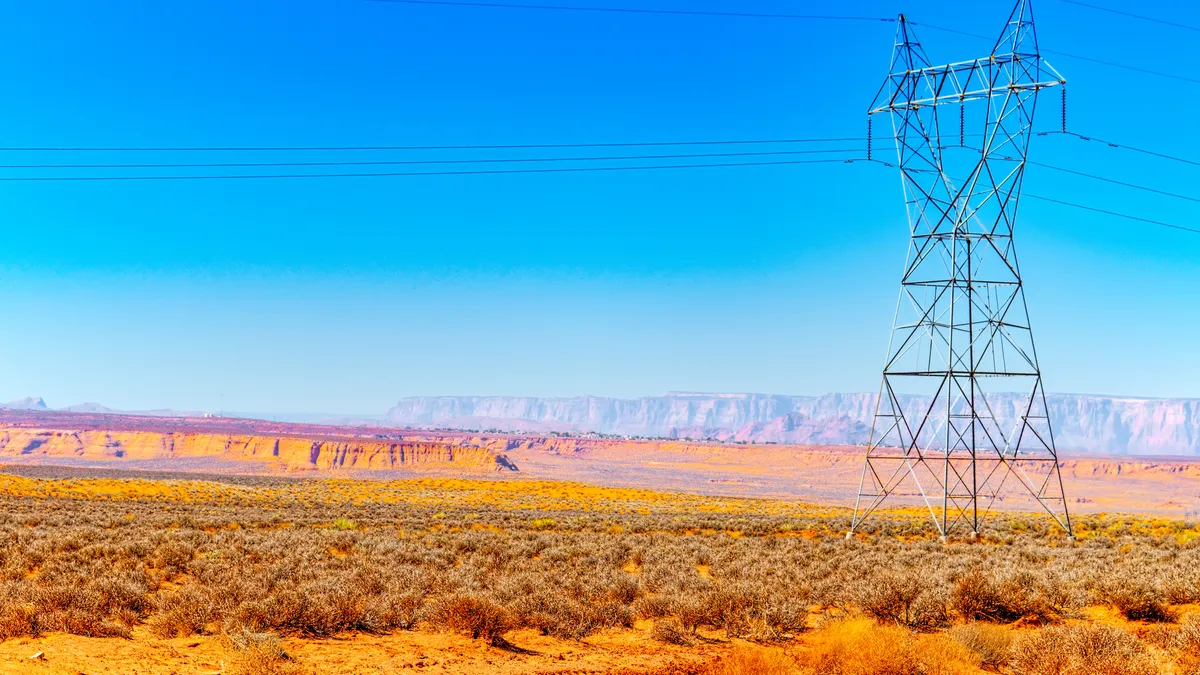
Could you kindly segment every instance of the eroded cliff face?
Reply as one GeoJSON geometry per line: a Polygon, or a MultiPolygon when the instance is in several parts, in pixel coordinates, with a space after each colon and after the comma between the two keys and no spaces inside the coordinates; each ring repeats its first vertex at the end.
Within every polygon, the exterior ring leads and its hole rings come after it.
{"type": "Polygon", "coordinates": [[[31,428],[7,428],[0,431],[0,456],[34,456],[107,460],[144,460],[206,458],[228,461],[271,463],[276,468],[287,471],[354,469],[379,470],[453,470],[483,472],[516,470],[496,448],[474,444],[442,442],[436,439],[394,442],[365,440],[329,440],[286,437],[228,435],[203,433],[165,433],[146,431],[67,431],[31,428]]]}
{"type": "MultiPolygon", "coordinates": [[[[402,399],[387,415],[391,424],[468,429],[509,428],[529,431],[565,429],[615,434],[754,442],[855,445],[867,443],[877,398],[872,394],[833,394],[816,397],[751,394],[668,394],[663,396],[634,399],[587,397],[542,399],[515,397],[423,397],[402,399]]],[[[1200,399],[1143,399],[1052,393],[1047,399],[1058,446],[1065,451],[1111,454],[1200,456],[1200,399]]],[[[1027,402],[1026,396],[1013,393],[990,394],[989,402],[1003,428],[1012,428],[1027,402]]],[[[915,415],[929,403],[920,396],[900,396],[906,413],[915,415]]]]}

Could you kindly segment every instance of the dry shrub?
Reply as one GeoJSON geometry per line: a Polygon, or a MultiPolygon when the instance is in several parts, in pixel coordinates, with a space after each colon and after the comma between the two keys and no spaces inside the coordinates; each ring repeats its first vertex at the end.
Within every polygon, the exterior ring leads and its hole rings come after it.
{"type": "Polygon", "coordinates": [[[802,657],[801,664],[819,675],[921,675],[921,666],[916,655],[916,639],[907,629],[893,625],[880,625],[865,618],[831,622],[811,635],[808,641],[810,648],[802,657]]]}
{"type": "Polygon", "coordinates": [[[513,626],[512,616],[506,609],[485,598],[466,595],[455,595],[443,598],[435,603],[428,618],[431,624],[451,631],[469,634],[473,639],[484,638],[494,645],[503,644],[503,634],[513,626]]]}
{"type": "Polygon", "coordinates": [[[874,575],[860,585],[856,594],[856,602],[862,612],[878,620],[893,622],[899,625],[916,629],[930,629],[948,623],[947,605],[925,581],[914,571],[899,572],[887,570],[874,575]]]}
{"type": "Polygon", "coordinates": [[[627,607],[618,603],[605,602],[594,605],[589,605],[558,598],[528,615],[522,623],[538,629],[542,634],[567,639],[580,639],[589,635],[602,628],[621,626],[627,627],[632,625],[632,615],[627,607]]]}
{"type": "Polygon", "coordinates": [[[808,608],[797,603],[785,601],[777,604],[768,602],[762,604],[744,608],[726,617],[723,624],[727,637],[738,637],[754,642],[768,643],[784,641],[807,629],[808,608]]]}
{"type": "Polygon", "coordinates": [[[703,675],[797,675],[801,672],[795,659],[779,649],[753,648],[738,648],[707,668],[703,675]]]}
{"type": "Polygon", "coordinates": [[[1016,672],[1025,675],[1156,675],[1159,671],[1155,661],[1138,638],[1116,627],[1101,624],[1052,627],[1019,637],[1013,643],[1011,665],[1016,672]]]}
{"type": "Polygon", "coordinates": [[[157,595],[156,610],[148,622],[151,630],[156,636],[167,638],[172,637],[184,637],[203,632],[208,624],[216,618],[216,610],[212,592],[206,588],[185,587],[175,591],[157,595]]]}
{"type": "MultiPolygon", "coordinates": [[[[515,625],[536,628],[543,634],[566,639],[581,639],[603,628],[633,625],[633,615],[627,604],[611,598],[613,594],[597,590],[588,591],[574,584],[570,589],[548,587],[533,576],[518,576],[500,581],[492,597],[512,613],[515,625]]],[[[623,596],[624,590],[614,595],[623,596]]]]}
{"type": "Polygon", "coordinates": [[[974,568],[958,579],[951,593],[950,609],[967,621],[985,621],[1009,623],[1024,619],[1038,623],[1049,623],[1061,620],[1066,599],[1056,597],[1054,590],[1027,573],[1015,573],[1001,579],[974,568]]]}
{"type": "Polygon", "coordinates": [[[230,667],[226,672],[232,675],[293,675],[300,672],[300,668],[283,649],[278,637],[272,634],[245,631],[224,636],[227,646],[234,652],[230,667]]]}
{"type": "Polygon", "coordinates": [[[38,616],[36,620],[38,629],[46,631],[61,632],[88,637],[131,637],[131,633],[128,627],[108,620],[99,614],[78,609],[68,609],[50,612],[38,616]]]}
{"type": "Polygon", "coordinates": [[[12,604],[4,607],[0,614],[0,640],[28,636],[35,637],[39,635],[41,631],[38,624],[36,610],[32,605],[24,604],[12,604]]]}
{"type": "Polygon", "coordinates": [[[1101,591],[1103,599],[1114,606],[1126,619],[1133,621],[1172,622],[1178,620],[1178,613],[1167,604],[1165,594],[1158,587],[1129,575],[1122,576],[1108,581],[1101,591]]]}
{"type": "Polygon", "coordinates": [[[165,571],[170,574],[178,574],[185,570],[188,564],[195,557],[195,548],[190,543],[174,540],[169,540],[160,544],[148,561],[153,567],[165,571]]]}
{"type": "Polygon", "coordinates": [[[303,586],[296,590],[292,603],[303,611],[297,612],[293,630],[309,635],[318,637],[331,636],[346,630],[371,628],[363,624],[363,608],[362,595],[354,589],[338,583],[338,578],[326,577],[313,584],[303,586]]]}
{"type": "Polygon", "coordinates": [[[1177,675],[1200,675],[1200,618],[1192,614],[1172,637],[1167,646],[1174,654],[1177,675]]]}
{"type": "Polygon", "coordinates": [[[245,600],[226,613],[225,622],[227,628],[255,631],[274,630],[317,637],[330,636],[346,630],[380,631],[393,627],[390,622],[403,622],[410,617],[405,616],[403,603],[392,605],[384,598],[369,603],[358,590],[338,583],[337,577],[328,577],[302,585],[279,588],[264,597],[245,600]]]}
{"type": "Polygon", "coordinates": [[[985,623],[969,623],[953,627],[949,632],[950,637],[979,656],[981,665],[993,668],[998,668],[1010,661],[1010,650],[1013,638],[1011,631],[1003,627],[985,623]]]}
{"type": "Polygon", "coordinates": [[[1200,601],[1200,588],[1197,584],[1200,578],[1193,572],[1172,568],[1166,574],[1162,586],[1165,599],[1169,604],[1189,604],[1200,601]]]}
{"type": "Polygon", "coordinates": [[[683,646],[693,646],[696,642],[695,638],[687,632],[679,620],[673,617],[655,620],[652,627],[651,634],[654,639],[665,643],[683,646]]]}
{"type": "Polygon", "coordinates": [[[365,630],[376,631],[384,631],[392,629],[412,629],[419,619],[419,613],[426,600],[426,593],[418,591],[395,591],[386,593],[368,602],[362,622],[365,630]]]}
{"type": "Polygon", "coordinates": [[[652,596],[644,596],[636,600],[633,604],[633,612],[637,617],[645,619],[657,619],[671,615],[674,609],[672,598],[659,595],[652,596]]]}
{"type": "Polygon", "coordinates": [[[769,591],[764,588],[753,588],[742,586],[713,591],[702,596],[700,604],[703,608],[700,613],[707,625],[723,628],[728,637],[738,637],[757,642],[779,642],[805,630],[809,615],[809,607],[804,593],[794,594],[785,590],[769,591]]]}

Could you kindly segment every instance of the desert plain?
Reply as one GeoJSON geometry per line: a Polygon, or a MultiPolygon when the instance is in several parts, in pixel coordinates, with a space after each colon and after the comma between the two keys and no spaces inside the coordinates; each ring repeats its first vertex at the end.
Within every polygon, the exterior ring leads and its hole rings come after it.
{"type": "Polygon", "coordinates": [[[286,424],[225,418],[190,419],[21,411],[0,412],[0,672],[25,673],[691,673],[707,675],[747,673],[917,674],[950,673],[1200,673],[1200,524],[1188,518],[1200,492],[1200,464],[1179,458],[1065,457],[1061,462],[1077,540],[1016,501],[998,504],[980,538],[939,541],[925,511],[906,505],[881,512],[848,541],[845,536],[861,463],[861,448],[707,443],[286,424]]]}

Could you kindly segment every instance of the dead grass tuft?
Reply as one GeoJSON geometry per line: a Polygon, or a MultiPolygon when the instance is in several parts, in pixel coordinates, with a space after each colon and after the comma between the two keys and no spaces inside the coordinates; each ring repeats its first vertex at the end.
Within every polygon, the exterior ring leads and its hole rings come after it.
{"type": "Polygon", "coordinates": [[[754,648],[745,647],[736,649],[707,668],[703,675],[799,675],[801,671],[796,659],[778,648],[754,648]]]}
{"type": "Polygon", "coordinates": [[[1012,631],[1004,627],[985,623],[968,623],[951,628],[949,632],[950,637],[977,655],[982,666],[996,669],[1008,663],[1011,657],[1011,647],[1013,639],[1012,631]]]}
{"type": "Polygon", "coordinates": [[[914,636],[906,629],[893,625],[880,625],[868,619],[851,619],[831,622],[808,637],[809,650],[801,657],[801,664],[813,672],[822,675],[921,675],[921,665],[916,657],[914,636]]]}

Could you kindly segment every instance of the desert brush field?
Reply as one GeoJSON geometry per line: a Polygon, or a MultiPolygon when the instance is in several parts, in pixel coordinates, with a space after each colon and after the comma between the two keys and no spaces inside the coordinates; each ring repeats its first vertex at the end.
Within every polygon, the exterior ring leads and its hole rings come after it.
{"type": "Polygon", "coordinates": [[[917,510],[888,511],[847,542],[848,511],[787,501],[716,497],[558,482],[421,479],[385,481],[151,474],[43,467],[13,467],[0,474],[0,673],[71,673],[618,673],[918,675],[994,672],[1038,675],[1200,673],[1200,522],[1093,514],[1078,518],[1076,544],[1038,516],[1008,513],[996,516],[980,540],[940,542],[917,510]]]}

